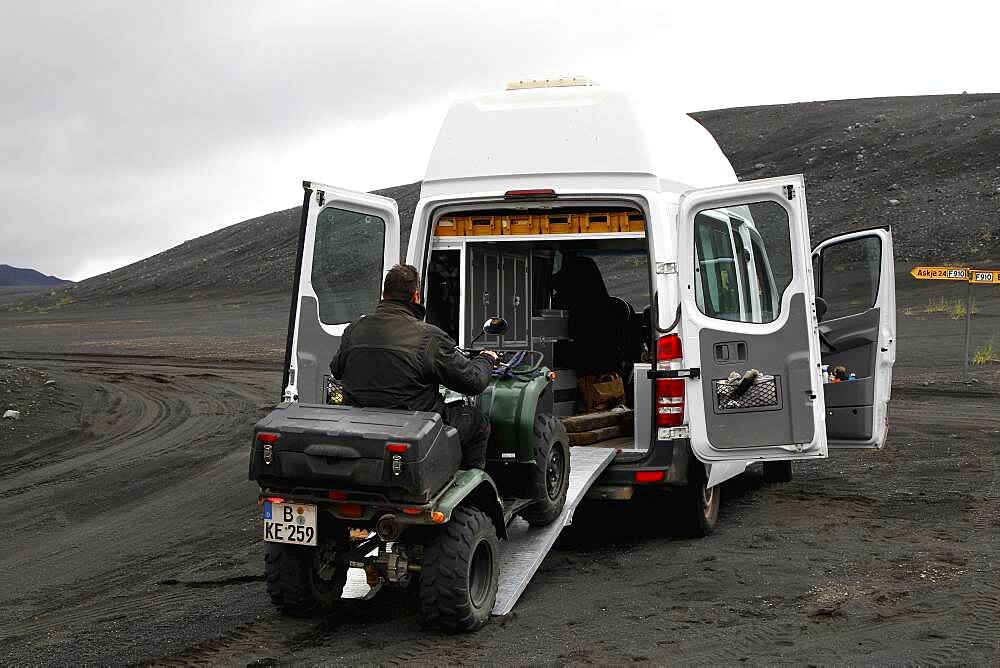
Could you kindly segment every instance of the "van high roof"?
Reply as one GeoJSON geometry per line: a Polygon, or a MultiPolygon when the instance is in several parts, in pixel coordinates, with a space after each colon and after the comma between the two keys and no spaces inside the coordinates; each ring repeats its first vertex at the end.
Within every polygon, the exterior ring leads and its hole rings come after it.
{"type": "Polygon", "coordinates": [[[603,186],[682,192],[690,188],[737,182],[732,166],[710,134],[687,114],[637,104],[625,93],[578,79],[572,83],[520,82],[509,90],[465,98],[454,103],[447,114],[429,160],[422,191],[423,196],[500,191],[522,184],[544,187],[582,188],[598,179],[603,186]]]}

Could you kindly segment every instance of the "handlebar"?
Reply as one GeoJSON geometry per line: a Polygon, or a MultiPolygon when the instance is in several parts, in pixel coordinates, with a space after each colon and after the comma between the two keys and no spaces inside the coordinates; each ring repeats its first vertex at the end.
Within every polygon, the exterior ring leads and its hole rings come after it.
{"type": "MultiPolygon", "coordinates": [[[[495,350],[498,356],[497,362],[494,366],[493,375],[502,377],[512,375],[532,374],[540,368],[544,361],[544,352],[531,350],[502,350],[495,350]]],[[[456,346],[456,350],[470,359],[480,354],[483,350],[465,349],[456,346]]]]}

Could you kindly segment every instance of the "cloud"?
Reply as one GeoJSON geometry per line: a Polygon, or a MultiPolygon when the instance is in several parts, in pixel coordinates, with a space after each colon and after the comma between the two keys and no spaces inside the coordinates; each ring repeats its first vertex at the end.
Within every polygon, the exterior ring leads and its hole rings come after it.
{"type": "Polygon", "coordinates": [[[582,73],[603,82],[646,90],[661,104],[689,109],[864,95],[957,92],[991,81],[987,20],[969,21],[860,4],[842,4],[835,10],[794,10],[780,3],[723,3],[563,2],[201,2],[172,0],[168,2],[13,3],[0,30],[0,261],[78,279],[125,259],[137,259],[219,227],[297,203],[303,178],[366,190],[419,179],[447,103],[456,96],[501,88],[508,79],[582,73]],[[929,43],[943,49],[949,21],[964,29],[961,43],[968,66],[958,69],[929,43]]]}

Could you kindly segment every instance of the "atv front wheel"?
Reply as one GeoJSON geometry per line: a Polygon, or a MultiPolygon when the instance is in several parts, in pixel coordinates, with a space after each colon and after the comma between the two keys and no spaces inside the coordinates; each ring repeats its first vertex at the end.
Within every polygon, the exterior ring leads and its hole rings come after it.
{"type": "Polygon", "coordinates": [[[336,564],[337,554],[349,547],[349,537],[345,526],[329,527],[321,534],[315,547],[266,542],[265,549],[265,576],[266,588],[272,602],[283,614],[296,617],[311,617],[329,612],[340,599],[347,579],[348,564],[336,564]]]}
{"type": "Polygon", "coordinates": [[[568,439],[565,428],[561,422],[553,416],[539,413],[536,417],[534,429],[535,437],[535,466],[532,472],[533,479],[531,486],[532,498],[538,500],[519,514],[531,525],[537,527],[549,525],[559,517],[565,504],[569,484],[570,466],[568,439]]]}
{"type": "Polygon", "coordinates": [[[422,620],[429,626],[448,631],[472,631],[481,627],[487,622],[496,599],[499,577],[499,543],[494,525],[487,515],[479,509],[461,506],[455,510],[450,521],[439,529],[425,547],[419,583],[419,594],[422,620]]]}

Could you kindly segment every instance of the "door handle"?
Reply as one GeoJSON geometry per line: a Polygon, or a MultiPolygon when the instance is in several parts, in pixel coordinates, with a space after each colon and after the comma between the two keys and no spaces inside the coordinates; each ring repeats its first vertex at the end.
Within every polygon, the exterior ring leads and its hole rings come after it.
{"type": "Polygon", "coordinates": [[[748,353],[748,348],[746,342],[742,341],[733,341],[731,342],[724,342],[715,344],[714,349],[714,358],[716,362],[725,364],[743,362],[747,361],[748,353]]]}

